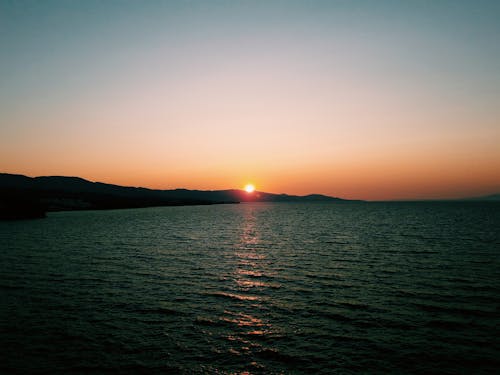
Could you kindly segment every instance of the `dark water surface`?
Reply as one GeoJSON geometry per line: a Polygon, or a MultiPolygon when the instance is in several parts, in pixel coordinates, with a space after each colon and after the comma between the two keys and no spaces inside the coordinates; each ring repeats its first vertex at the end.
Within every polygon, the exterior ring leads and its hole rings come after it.
{"type": "Polygon", "coordinates": [[[5,373],[251,373],[491,373],[500,371],[500,204],[490,203],[362,203],[338,204],[253,204],[50,213],[47,219],[0,223],[0,372],[5,373]]]}

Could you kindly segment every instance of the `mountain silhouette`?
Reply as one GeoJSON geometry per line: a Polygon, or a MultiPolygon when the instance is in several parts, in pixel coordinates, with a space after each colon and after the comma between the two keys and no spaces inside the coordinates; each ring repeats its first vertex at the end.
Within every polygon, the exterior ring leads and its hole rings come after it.
{"type": "Polygon", "coordinates": [[[183,189],[165,190],[157,190],[140,187],[129,187],[89,181],[79,177],[52,176],[32,177],[15,174],[0,173],[0,218],[37,217],[42,217],[44,211],[129,208],[159,206],[218,204],[226,203],[253,202],[343,202],[343,199],[316,194],[301,196],[260,192],[247,193],[246,191],[237,189],[208,191],[183,189]]]}

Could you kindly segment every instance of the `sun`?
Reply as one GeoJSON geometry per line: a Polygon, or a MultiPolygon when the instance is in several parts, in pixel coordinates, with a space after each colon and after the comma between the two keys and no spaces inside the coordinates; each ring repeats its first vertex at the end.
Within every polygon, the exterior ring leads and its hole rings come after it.
{"type": "Polygon", "coordinates": [[[244,189],[247,193],[251,193],[255,191],[255,189],[254,185],[250,184],[247,184],[244,189]]]}

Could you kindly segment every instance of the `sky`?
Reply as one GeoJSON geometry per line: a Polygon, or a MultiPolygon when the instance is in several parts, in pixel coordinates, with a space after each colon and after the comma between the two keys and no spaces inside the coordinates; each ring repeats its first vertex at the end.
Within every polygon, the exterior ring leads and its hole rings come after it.
{"type": "Polygon", "coordinates": [[[123,185],[167,189],[180,187],[206,190],[240,188],[251,182],[261,191],[295,194],[321,193],[346,198],[376,200],[399,199],[439,199],[500,193],[500,1],[443,1],[383,1],[291,1],[111,1],[0,1],[0,172],[30,175],[64,175],[123,185]]]}

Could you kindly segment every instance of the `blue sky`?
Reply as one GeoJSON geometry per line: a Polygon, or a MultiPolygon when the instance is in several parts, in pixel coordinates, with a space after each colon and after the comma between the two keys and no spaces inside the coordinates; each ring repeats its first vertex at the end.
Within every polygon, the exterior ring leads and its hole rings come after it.
{"type": "Polygon", "coordinates": [[[0,5],[0,170],[30,174],[75,174],[111,182],[162,187],[232,187],[252,180],[265,189],[302,193],[313,191],[353,197],[438,197],[487,192],[500,188],[500,182],[494,171],[500,164],[500,129],[500,1],[2,1],[0,5]],[[415,186],[415,174],[431,176],[437,183],[415,186]],[[471,172],[478,184],[467,184],[471,172]]]}

